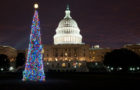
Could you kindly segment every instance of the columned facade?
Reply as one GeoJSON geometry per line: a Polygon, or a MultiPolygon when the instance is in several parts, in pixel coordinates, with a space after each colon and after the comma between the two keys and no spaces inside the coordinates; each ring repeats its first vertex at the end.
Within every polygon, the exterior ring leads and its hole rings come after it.
{"type": "Polygon", "coordinates": [[[45,68],[44,68],[47,72],[48,70],[63,71],[88,71],[86,66],[86,62],[89,62],[89,45],[81,44],[76,44],[78,45],[74,44],[75,45],[71,44],[63,44],[61,45],[44,45],[44,63],[45,68]]]}

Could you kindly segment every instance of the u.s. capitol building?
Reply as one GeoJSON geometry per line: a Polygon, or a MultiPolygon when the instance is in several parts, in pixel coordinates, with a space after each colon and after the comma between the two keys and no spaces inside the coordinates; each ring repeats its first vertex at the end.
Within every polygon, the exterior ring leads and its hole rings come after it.
{"type": "Polygon", "coordinates": [[[56,29],[56,33],[53,38],[54,40],[54,44],[52,45],[44,45],[44,69],[47,70],[64,71],[86,71],[88,70],[86,64],[88,62],[102,62],[104,53],[108,52],[111,50],[109,49],[102,49],[97,45],[91,48],[90,47],[89,45],[83,43],[82,40],[82,36],[80,33],[80,29],[78,26],[77,22],[72,18],[70,14],[71,12],[68,6],[65,12],[65,17],[60,21],[58,26],[56,29]]]}

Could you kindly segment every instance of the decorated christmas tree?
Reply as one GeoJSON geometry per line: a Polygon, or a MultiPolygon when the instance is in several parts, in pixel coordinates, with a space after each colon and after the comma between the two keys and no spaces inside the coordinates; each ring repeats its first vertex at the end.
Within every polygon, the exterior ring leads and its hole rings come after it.
{"type": "Polygon", "coordinates": [[[30,39],[28,50],[27,57],[25,65],[25,70],[23,72],[23,79],[21,80],[26,81],[45,81],[45,76],[43,66],[43,48],[41,42],[40,28],[40,24],[39,19],[37,8],[38,8],[38,4],[35,4],[34,6],[35,10],[33,18],[31,30],[30,39]]]}

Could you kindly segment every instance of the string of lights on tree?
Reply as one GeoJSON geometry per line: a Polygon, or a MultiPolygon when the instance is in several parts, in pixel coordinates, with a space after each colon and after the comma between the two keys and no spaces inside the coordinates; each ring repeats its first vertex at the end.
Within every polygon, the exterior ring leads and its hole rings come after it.
{"type": "Polygon", "coordinates": [[[43,48],[41,42],[40,28],[40,24],[39,17],[37,9],[38,8],[38,4],[35,4],[34,6],[35,10],[32,23],[30,38],[29,46],[28,50],[27,57],[25,65],[25,70],[23,72],[23,79],[21,80],[26,81],[45,81],[45,76],[43,66],[43,48]]]}

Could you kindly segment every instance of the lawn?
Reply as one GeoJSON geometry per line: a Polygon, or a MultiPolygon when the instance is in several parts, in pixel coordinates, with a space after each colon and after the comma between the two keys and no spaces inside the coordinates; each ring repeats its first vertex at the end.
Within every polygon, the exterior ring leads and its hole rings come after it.
{"type": "Polygon", "coordinates": [[[139,88],[140,90],[139,84],[140,78],[140,74],[138,73],[66,73],[58,72],[60,73],[52,72],[46,73],[46,82],[23,82],[21,81],[22,77],[22,73],[10,73],[6,72],[8,73],[0,73],[0,90],[5,90],[3,89],[12,90],[31,90],[36,89],[41,90],[45,90],[49,89],[50,90],[54,89],[58,90],[63,89],[67,90],[69,89],[73,90],[72,89],[76,90],[75,89],[79,90],[80,89],[91,90],[104,89],[108,89],[117,90],[129,88],[130,90],[130,88],[135,90],[135,88],[139,88]]]}

